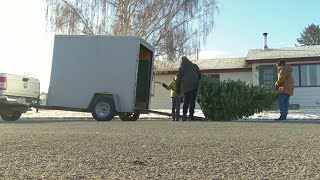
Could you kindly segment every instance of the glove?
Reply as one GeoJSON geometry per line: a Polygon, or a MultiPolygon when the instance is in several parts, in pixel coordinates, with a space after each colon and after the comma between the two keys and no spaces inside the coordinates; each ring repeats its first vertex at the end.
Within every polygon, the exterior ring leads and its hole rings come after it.
{"type": "Polygon", "coordinates": [[[163,83],[162,82],[162,86],[165,88],[167,88],[167,85],[163,83]]]}

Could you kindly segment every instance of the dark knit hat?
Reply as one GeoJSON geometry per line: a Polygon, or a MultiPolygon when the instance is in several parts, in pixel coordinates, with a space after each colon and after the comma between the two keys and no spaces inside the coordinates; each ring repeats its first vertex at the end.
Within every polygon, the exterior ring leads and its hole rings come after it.
{"type": "Polygon", "coordinates": [[[277,65],[280,66],[285,66],[286,64],[286,62],[285,61],[281,59],[281,60],[278,61],[277,65]]]}

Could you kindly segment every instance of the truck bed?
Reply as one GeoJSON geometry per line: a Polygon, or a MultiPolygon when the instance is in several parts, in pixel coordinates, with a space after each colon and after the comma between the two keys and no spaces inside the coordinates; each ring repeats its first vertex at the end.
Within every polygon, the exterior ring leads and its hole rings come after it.
{"type": "Polygon", "coordinates": [[[40,93],[40,83],[38,79],[28,77],[19,75],[16,75],[4,73],[0,73],[0,96],[1,102],[7,101],[5,102],[11,104],[17,102],[25,104],[33,103],[32,102],[34,99],[38,99],[38,97],[40,93]]]}

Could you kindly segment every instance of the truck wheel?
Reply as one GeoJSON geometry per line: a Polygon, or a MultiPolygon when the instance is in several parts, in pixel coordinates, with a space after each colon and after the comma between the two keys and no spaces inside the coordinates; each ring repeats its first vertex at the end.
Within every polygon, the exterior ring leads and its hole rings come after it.
{"type": "Polygon", "coordinates": [[[15,121],[19,119],[21,117],[22,113],[18,111],[11,111],[13,112],[1,113],[0,115],[3,120],[8,121],[15,121]]]}
{"type": "Polygon", "coordinates": [[[115,109],[115,104],[113,100],[107,97],[99,96],[94,101],[91,107],[91,113],[95,120],[100,121],[109,121],[113,119],[115,115],[116,110],[115,109]]]}
{"type": "Polygon", "coordinates": [[[121,113],[119,114],[119,118],[123,121],[134,121],[138,120],[138,119],[140,115],[140,113],[136,112],[132,113],[121,113]]]}

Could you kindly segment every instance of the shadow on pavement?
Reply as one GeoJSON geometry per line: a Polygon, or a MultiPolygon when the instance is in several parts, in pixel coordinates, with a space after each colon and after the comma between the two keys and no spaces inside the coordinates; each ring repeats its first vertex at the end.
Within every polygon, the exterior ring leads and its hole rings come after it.
{"type": "Polygon", "coordinates": [[[307,119],[303,120],[301,119],[293,120],[295,119],[285,120],[272,120],[268,119],[270,120],[242,120],[236,121],[234,122],[247,123],[287,123],[304,124],[320,124],[320,119],[313,119],[309,120],[307,119]]]}
{"type": "Polygon", "coordinates": [[[23,119],[23,118],[16,121],[6,121],[0,120],[0,124],[22,124],[39,123],[62,123],[79,122],[98,122],[93,119],[89,119],[79,118],[80,119],[73,118],[75,119],[68,118],[70,119],[65,118],[61,118],[59,119],[55,118],[39,119],[23,119]]]}

